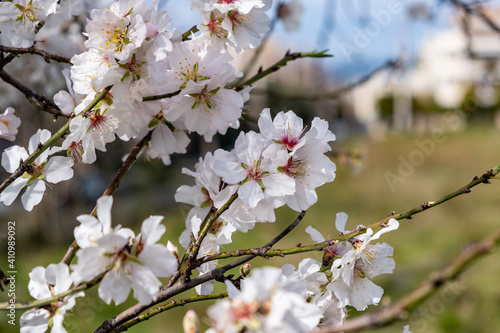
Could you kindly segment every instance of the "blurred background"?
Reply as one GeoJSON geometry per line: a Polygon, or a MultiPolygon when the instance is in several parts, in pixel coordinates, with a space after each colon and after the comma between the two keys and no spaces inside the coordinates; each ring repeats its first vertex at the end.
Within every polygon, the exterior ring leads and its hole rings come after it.
{"type": "MultiPolygon", "coordinates": [[[[349,215],[347,228],[374,223],[392,212],[402,212],[451,192],[500,163],[500,92],[499,88],[500,26],[500,1],[463,2],[451,0],[418,1],[376,0],[294,0],[274,3],[269,13],[272,18],[272,29],[260,48],[235,57],[235,66],[250,75],[279,61],[287,50],[294,52],[328,51],[332,58],[296,60],[257,84],[244,111],[243,130],[256,129],[255,120],[264,107],[270,107],[272,113],[293,110],[309,124],[316,115],[326,119],[337,137],[331,156],[338,168],[335,181],[318,189],[319,202],[309,209],[303,221],[289,236],[278,243],[279,249],[312,242],[304,231],[311,224],[325,236],[336,237],[335,214],[342,211],[349,215]]],[[[395,274],[376,277],[374,282],[385,289],[382,306],[396,301],[453,260],[463,247],[486,236],[499,226],[499,181],[492,180],[493,185],[479,185],[470,193],[401,222],[400,230],[384,235],[382,241],[394,246],[395,274]]],[[[72,240],[77,215],[89,213],[134,143],[117,140],[107,146],[109,153],[99,153],[95,165],[75,165],[75,177],[47,191],[43,201],[28,215],[17,199],[11,207],[0,206],[0,240],[3,252],[8,221],[16,220],[18,280],[16,293],[21,301],[32,299],[27,291],[28,274],[35,265],[43,266],[60,261],[72,240]]],[[[229,130],[226,137],[217,137],[209,144],[193,134],[186,155],[173,155],[170,167],[158,161],[137,161],[114,195],[113,222],[139,231],[142,221],[150,215],[164,215],[167,232],[162,239],[177,244],[189,206],[174,202],[174,192],[181,184],[194,185],[193,179],[179,173],[183,167],[192,169],[200,156],[221,146],[230,149],[239,131],[229,130]]],[[[396,323],[377,332],[401,332],[408,323],[412,332],[489,332],[500,326],[500,263],[497,251],[475,263],[457,282],[444,288],[408,317],[408,321],[396,323]]],[[[66,65],[45,62],[40,56],[22,55],[5,67],[6,71],[33,89],[50,97],[66,87],[61,71],[66,65]]],[[[23,120],[15,143],[24,146],[39,127],[56,131],[64,122],[38,110],[23,99],[23,95],[6,83],[0,81],[0,112],[11,105],[23,120]]],[[[92,289],[84,299],[77,299],[77,306],[66,322],[68,332],[88,332],[134,303],[132,299],[118,307],[105,305],[92,289]]],[[[37,46],[53,53],[68,57],[83,52],[84,14],[60,28],[43,28],[37,38],[37,46]]],[[[260,224],[246,234],[235,235],[233,243],[222,251],[262,246],[294,220],[297,213],[282,207],[274,224],[260,224]]],[[[167,10],[172,19],[171,27],[183,32],[199,23],[199,14],[190,10],[190,0],[178,1],[160,1],[160,7],[167,10]]],[[[180,307],[160,315],[129,330],[133,332],[182,332],[180,317],[189,309],[180,307]]],[[[253,266],[297,264],[306,256],[254,260],[253,266]]],[[[203,321],[207,304],[193,305],[203,321]]],[[[8,332],[13,328],[0,319],[0,331],[8,332]]],[[[109,6],[110,1],[87,1],[98,6],[109,6]]],[[[10,142],[1,140],[0,151],[10,146],[10,142]]],[[[321,261],[322,253],[308,254],[321,261]]],[[[0,301],[8,300],[6,294],[0,292],[0,301]]],[[[2,253],[0,268],[7,262],[2,253]]],[[[9,175],[1,169],[2,181],[9,175]]],[[[351,318],[359,315],[353,310],[348,314],[351,318]]],[[[376,311],[378,307],[370,306],[367,311],[376,311]]]]}

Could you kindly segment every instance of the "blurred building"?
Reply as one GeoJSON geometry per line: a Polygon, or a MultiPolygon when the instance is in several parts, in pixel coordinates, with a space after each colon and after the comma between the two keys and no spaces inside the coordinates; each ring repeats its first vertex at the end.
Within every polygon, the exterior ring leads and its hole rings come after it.
{"type": "MultiPolygon", "coordinates": [[[[352,92],[351,99],[355,116],[372,132],[382,128],[390,128],[398,130],[418,129],[425,130],[437,126],[444,112],[452,110],[462,110],[468,118],[482,118],[489,120],[499,119],[498,113],[499,103],[498,85],[500,74],[498,63],[500,55],[500,33],[495,31],[476,16],[472,16],[465,22],[457,20],[454,25],[425,39],[419,52],[418,61],[400,73],[392,76],[378,75],[352,92]]],[[[491,10],[486,13],[491,20],[500,24],[500,10],[491,10]]]]}

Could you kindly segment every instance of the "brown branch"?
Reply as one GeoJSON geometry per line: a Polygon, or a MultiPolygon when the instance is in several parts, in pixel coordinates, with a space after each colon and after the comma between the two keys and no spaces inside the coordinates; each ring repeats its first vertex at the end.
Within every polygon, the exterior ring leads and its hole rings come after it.
{"type": "Polygon", "coordinates": [[[5,57],[3,53],[0,53],[0,69],[2,69],[14,59],[16,58],[16,55],[12,54],[10,54],[6,56],[5,57]]]}
{"type": "Polygon", "coordinates": [[[56,119],[60,116],[68,118],[70,116],[63,114],[59,107],[54,103],[54,101],[33,90],[11,76],[5,70],[1,69],[0,72],[0,78],[5,82],[11,85],[17,89],[26,96],[29,102],[42,111],[47,112],[53,114],[56,119]]]}
{"type": "MultiPolygon", "coordinates": [[[[120,181],[128,171],[144,146],[146,146],[151,139],[152,133],[154,131],[149,131],[147,135],[144,137],[135,145],[126,159],[122,164],[118,170],[114,177],[102,195],[103,196],[111,195],[119,186],[120,181]]],[[[73,241],[73,242],[69,247],[61,262],[69,265],[74,257],[75,253],[78,249],[77,241],[73,241]]],[[[95,215],[97,210],[97,206],[95,206],[91,214],[91,215],[95,215]]]]}
{"type": "Polygon", "coordinates": [[[42,56],[48,64],[52,60],[63,63],[67,63],[70,64],[70,58],[68,58],[50,53],[41,49],[37,49],[33,46],[27,48],[23,48],[9,47],[0,45],[0,52],[4,52],[12,54],[27,54],[38,55],[42,56]]]}
{"type": "MultiPolygon", "coordinates": [[[[106,321],[94,331],[94,333],[115,332],[117,331],[119,325],[132,320],[137,320],[137,316],[142,312],[151,307],[159,303],[163,302],[180,293],[193,288],[196,286],[211,280],[224,281],[225,279],[224,274],[229,270],[239,266],[255,258],[257,255],[253,254],[241,258],[222,267],[217,268],[205,274],[193,279],[186,283],[182,283],[182,281],[168,288],[162,289],[157,296],[157,300],[148,305],[143,305],[139,303],[131,307],[112,319],[106,321]]],[[[302,211],[295,221],[291,224],[277,236],[263,247],[266,248],[270,248],[297,226],[303,218],[306,212],[302,211]]]]}
{"type": "Polygon", "coordinates": [[[431,278],[425,281],[418,287],[394,305],[384,308],[375,313],[363,315],[348,321],[341,325],[322,329],[314,332],[322,333],[349,332],[357,331],[386,326],[396,321],[406,319],[409,313],[434,294],[449,282],[456,279],[473,263],[486,254],[490,253],[492,249],[500,243],[500,228],[492,235],[479,242],[466,246],[450,265],[441,271],[431,275],[431,278]]]}
{"type": "Polygon", "coordinates": [[[166,304],[151,310],[146,313],[142,314],[127,322],[117,327],[113,332],[120,332],[128,330],[128,328],[133,326],[143,321],[148,320],[153,316],[176,307],[183,306],[197,302],[208,300],[220,299],[228,297],[227,292],[223,293],[207,295],[199,295],[178,300],[173,300],[166,304]]]}

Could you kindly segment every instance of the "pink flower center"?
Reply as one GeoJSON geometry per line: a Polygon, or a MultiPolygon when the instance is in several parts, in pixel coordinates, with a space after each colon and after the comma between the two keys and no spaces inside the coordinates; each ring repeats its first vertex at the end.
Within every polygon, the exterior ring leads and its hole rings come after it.
{"type": "Polygon", "coordinates": [[[282,167],[278,168],[280,169],[278,170],[283,172],[288,176],[292,178],[296,178],[301,176],[306,172],[302,169],[301,164],[302,164],[300,160],[295,160],[291,158],[287,161],[287,164],[282,167]]]}
{"type": "Polygon", "coordinates": [[[251,21],[247,18],[246,18],[242,15],[236,10],[233,10],[228,13],[228,16],[233,26],[233,27],[239,25],[237,26],[241,25],[244,20],[251,21]]]}
{"type": "Polygon", "coordinates": [[[210,32],[210,35],[214,35],[219,38],[227,38],[228,34],[227,30],[222,27],[221,20],[219,19],[211,19],[209,23],[208,24],[208,28],[210,32]]]}
{"type": "Polygon", "coordinates": [[[247,177],[252,180],[257,181],[262,179],[263,177],[263,172],[261,168],[260,167],[260,161],[254,161],[254,162],[247,170],[247,177]]]}
{"type": "Polygon", "coordinates": [[[89,116],[88,114],[88,118],[91,122],[91,125],[89,129],[92,129],[93,131],[106,132],[114,132],[112,122],[110,118],[110,117],[104,115],[99,112],[92,112],[89,116]]]}
{"type": "Polygon", "coordinates": [[[289,151],[292,151],[295,146],[300,142],[300,138],[299,137],[295,137],[292,135],[291,135],[290,131],[287,130],[282,132],[280,143],[284,145],[289,151]]]}

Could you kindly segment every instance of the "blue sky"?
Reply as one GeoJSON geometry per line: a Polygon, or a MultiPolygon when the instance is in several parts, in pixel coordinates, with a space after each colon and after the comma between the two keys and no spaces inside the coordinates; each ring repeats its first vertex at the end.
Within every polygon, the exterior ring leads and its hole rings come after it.
{"type": "MultiPolygon", "coordinates": [[[[335,57],[321,60],[323,66],[334,74],[346,78],[367,72],[371,68],[376,67],[389,59],[395,59],[403,50],[410,59],[417,57],[422,42],[426,37],[450,26],[456,17],[456,12],[452,6],[439,0],[302,0],[303,12],[301,27],[298,31],[290,32],[285,31],[282,24],[278,22],[273,32],[273,38],[278,38],[283,47],[292,51],[307,51],[328,49],[335,57]],[[417,4],[421,4],[427,7],[433,15],[433,20],[418,20],[410,19],[408,15],[409,8],[417,4]]],[[[172,26],[184,31],[199,22],[198,13],[190,10],[190,1],[186,0],[161,1],[161,6],[167,10],[172,19],[172,26]]],[[[274,10],[270,10],[270,15],[274,15],[274,10]]],[[[279,1],[274,1],[275,8],[279,1]]]]}

